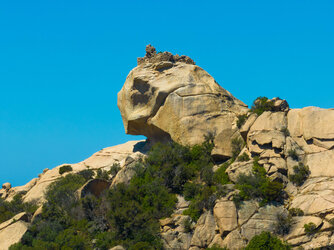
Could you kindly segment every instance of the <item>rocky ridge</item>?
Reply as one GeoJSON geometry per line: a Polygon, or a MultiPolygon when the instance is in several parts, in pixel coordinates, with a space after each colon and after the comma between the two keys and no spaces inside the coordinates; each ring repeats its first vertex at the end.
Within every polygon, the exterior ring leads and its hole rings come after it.
{"type": "MultiPolygon", "coordinates": [[[[215,147],[213,151],[218,167],[221,161],[225,161],[233,157],[233,140],[242,141],[242,150],[237,157],[247,154],[250,160],[242,161],[237,160],[228,166],[226,171],[231,181],[228,194],[216,201],[213,210],[204,212],[197,222],[191,224],[191,230],[185,228],[183,222],[190,217],[181,213],[190,205],[182,196],[178,196],[178,203],[172,217],[161,220],[161,236],[165,249],[204,249],[214,245],[225,246],[231,249],[242,249],[256,235],[264,231],[276,233],[274,230],[278,215],[292,209],[301,209],[304,215],[292,217],[291,228],[287,234],[279,236],[293,246],[308,249],[327,247],[334,247],[334,231],[333,224],[334,212],[334,109],[323,109],[315,107],[308,107],[301,109],[290,109],[286,101],[276,98],[270,100],[271,110],[258,115],[224,89],[206,72],[195,64],[188,56],[173,56],[170,52],[157,53],[151,45],[146,48],[146,57],[138,59],[138,66],[130,72],[121,91],[118,95],[118,106],[121,112],[126,133],[147,136],[149,144],[143,141],[131,142],[101,150],[82,162],[71,165],[74,173],[86,169],[108,169],[115,163],[120,164],[120,171],[112,178],[110,183],[89,183],[81,189],[80,194],[84,196],[86,192],[97,193],[102,189],[122,182],[127,184],[134,174],[133,166],[137,159],[145,156],[146,149],[155,142],[173,140],[184,145],[200,144],[209,131],[214,135],[215,147]],[[257,200],[246,201],[238,208],[233,201],[234,185],[241,173],[251,173],[255,158],[264,167],[269,178],[283,183],[286,198],[283,204],[269,204],[262,207],[257,200]],[[294,185],[288,178],[294,173],[294,166],[301,164],[309,167],[310,175],[301,186],[294,185]],[[316,226],[312,235],[305,232],[304,225],[312,222],[316,226]],[[241,116],[245,117],[244,123],[237,125],[241,116]]],[[[39,176],[22,187],[11,187],[10,183],[5,183],[0,191],[0,197],[10,202],[16,194],[22,194],[24,202],[35,201],[41,206],[44,201],[44,193],[49,184],[60,178],[59,169],[65,164],[50,170],[46,169],[39,176]]],[[[0,225],[0,240],[14,230],[13,238],[0,241],[0,249],[7,249],[9,245],[20,240],[31,220],[20,214],[0,225]]]]}

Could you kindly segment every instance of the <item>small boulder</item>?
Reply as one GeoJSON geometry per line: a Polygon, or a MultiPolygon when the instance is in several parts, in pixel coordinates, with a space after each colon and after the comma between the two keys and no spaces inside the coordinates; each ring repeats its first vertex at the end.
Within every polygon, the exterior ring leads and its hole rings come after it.
{"type": "Polygon", "coordinates": [[[7,190],[11,189],[11,185],[8,181],[6,184],[5,182],[2,186],[3,189],[7,190]]]}

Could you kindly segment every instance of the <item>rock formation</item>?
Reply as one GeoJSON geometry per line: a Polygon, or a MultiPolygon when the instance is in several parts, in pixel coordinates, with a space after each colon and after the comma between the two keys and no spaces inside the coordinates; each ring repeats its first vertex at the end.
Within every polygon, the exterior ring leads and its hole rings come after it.
{"type": "MultiPolygon", "coordinates": [[[[214,169],[218,169],[220,160],[227,160],[234,156],[235,160],[227,167],[226,171],[232,183],[225,186],[227,193],[224,197],[215,201],[212,211],[205,211],[196,222],[185,228],[184,221],[190,217],[181,213],[190,206],[180,194],[176,208],[171,217],[160,220],[162,241],[166,249],[188,249],[197,250],[217,245],[231,249],[242,249],[256,235],[264,231],[276,233],[274,229],[279,214],[283,214],[292,209],[303,210],[299,216],[293,216],[290,231],[279,237],[294,246],[306,249],[334,248],[334,109],[324,109],[313,107],[298,109],[290,109],[287,101],[276,98],[266,101],[271,109],[260,114],[254,112],[224,89],[206,71],[195,65],[193,60],[186,56],[173,55],[169,52],[157,53],[154,47],[148,45],[144,58],[138,58],[138,65],[128,75],[122,89],[118,94],[118,106],[121,112],[126,133],[146,136],[149,142],[172,140],[184,145],[194,145],[202,142],[208,133],[212,133],[214,137],[215,147],[212,153],[218,161],[214,169]],[[241,174],[251,174],[254,160],[263,166],[268,177],[283,184],[285,195],[284,203],[270,204],[263,206],[256,200],[245,201],[239,208],[233,201],[233,195],[237,193],[234,185],[241,174]],[[309,167],[310,174],[304,183],[299,186],[293,184],[289,179],[298,164],[309,167]],[[243,162],[233,155],[233,140],[240,140],[242,148],[239,156],[247,156],[243,162]],[[307,234],[303,225],[313,222],[315,229],[314,234],[307,234]],[[245,119],[244,123],[237,124],[241,116],[245,119]]],[[[84,161],[71,166],[74,173],[87,169],[108,169],[114,164],[118,164],[120,169],[110,182],[97,179],[88,182],[79,191],[83,196],[89,193],[99,196],[104,189],[119,183],[128,183],[134,175],[136,163],[140,158],[145,157],[144,142],[138,141],[103,149],[84,161]]],[[[10,183],[5,183],[0,191],[0,197],[10,202],[16,194],[22,194],[24,201],[37,201],[41,206],[44,201],[44,192],[49,185],[61,177],[58,167],[46,171],[22,187],[11,187],[10,183]]],[[[5,249],[13,243],[19,241],[29,225],[29,219],[20,214],[0,225],[0,249],[5,249]],[[7,239],[8,234],[13,236],[7,239]]],[[[35,212],[34,219],[42,212],[41,208],[35,212]]],[[[121,245],[112,249],[124,249],[121,245]]]]}
{"type": "Polygon", "coordinates": [[[118,94],[118,104],[122,117],[126,133],[134,135],[144,135],[151,141],[159,141],[170,139],[184,145],[192,145],[200,143],[204,140],[204,136],[211,132],[217,137],[215,154],[223,158],[228,158],[232,156],[231,147],[226,145],[230,143],[232,137],[241,137],[235,125],[238,115],[246,113],[248,109],[246,105],[234,97],[226,90],[221,87],[206,71],[195,65],[190,58],[174,56],[167,52],[156,54],[155,49],[148,45],[146,57],[139,59],[139,65],[131,71],[127,77],[123,87],[118,94]],[[170,55],[167,59],[164,55],[170,55]],[[179,58],[187,58],[186,61],[179,58]]]}

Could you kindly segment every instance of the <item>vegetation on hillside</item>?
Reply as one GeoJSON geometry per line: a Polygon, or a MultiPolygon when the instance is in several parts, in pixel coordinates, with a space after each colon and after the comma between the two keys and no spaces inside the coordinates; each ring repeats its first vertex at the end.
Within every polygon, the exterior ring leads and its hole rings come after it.
{"type": "Polygon", "coordinates": [[[5,199],[0,198],[0,223],[1,223],[10,219],[15,215],[21,212],[25,212],[30,216],[34,213],[37,208],[37,206],[34,202],[24,203],[22,200],[22,194],[18,194],[13,197],[13,200],[9,202],[4,200],[5,199]]]}
{"type": "MultiPolygon", "coordinates": [[[[11,249],[63,249],[67,248],[78,249],[108,249],[113,246],[121,244],[128,249],[162,249],[162,244],[159,234],[160,230],[159,219],[170,216],[175,207],[177,194],[183,195],[190,203],[189,209],[185,211],[193,220],[197,220],[204,210],[212,209],[216,199],[225,194],[223,185],[230,182],[225,172],[227,165],[223,165],[214,173],[212,169],[214,164],[211,154],[213,147],[213,138],[208,136],[203,144],[192,147],[185,147],[176,143],[156,144],[150,151],[146,159],[138,162],[135,169],[136,173],[128,185],[119,184],[99,197],[88,195],[80,200],[75,192],[89,179],[93,178],[94,174],[91,170],[86,170],[76,174],[69,173],[50,185],[46,193],[46,202],[43,207],[43,212],[32,224],[19,243],[12,246],[11,249]]],[[[117,173],[119,166],[115,166],[106,175],[117,173]]],[[[106,177],[104,172],[95,174],[97,178],[106,177]]],[[[189,226],[189,231],[193,230],[189,226]]]]}
{"type": "Polygon", "coordinates": [[[256,159],[254,161],[252,173],[248,175],[240,174],[237,180],[236,188],[240,190],[239,194],[234,196],[234,201],[238,207],[241,202],[245,200],[256,199],[260,201],[260,205],[264,205],[269,202],[276,201],[281,201],[282,197],[283,184],[276,181],[272,181],[266,176],[266,172],[263,166],[260,165],[256,159]]]}
{"type": "Polygon", "coordinates": [[[259,117],[263,112],[268,111],[274,111],[274,103],[271,101],[266,97],[258,97],[253,103],[252,107],[251,108],[250,112],[257,114],[259,117]]]}

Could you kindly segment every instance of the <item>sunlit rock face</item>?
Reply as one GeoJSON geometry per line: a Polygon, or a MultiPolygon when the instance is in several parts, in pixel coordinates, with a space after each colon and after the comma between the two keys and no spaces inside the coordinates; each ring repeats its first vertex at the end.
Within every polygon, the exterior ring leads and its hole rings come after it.
{"type": "MultiPolygon", "coordinates": [[[[249,110],[246,105],[237,99],[219,85],[210,74],[201,68],[195,65],[191,59],[178,61],[169,57],[163,57],[164,53],[155,54],[150,49],[146,56],[138,61],[142,62],[131,71],[127,77],[123,87],[118,94],[118,106],[121,112],[126,133],[134,135],[145,135],[149,140],[154,141],[166,139],[171,139],[184,145],[193,145],[202,142],[205,135],[210,132],[220,139],[218,143],[216,143],[218,147],[230,141],[232,137],[240,136],[235,125],[237,115],[245,113],[249,110]]],[[[231,157],[231,150],[227,146],[218,148],[218,153],[227,157],[231,157]]],[[[176,58],[189,58],[184,56],[176,56],[176,58]]]]}

